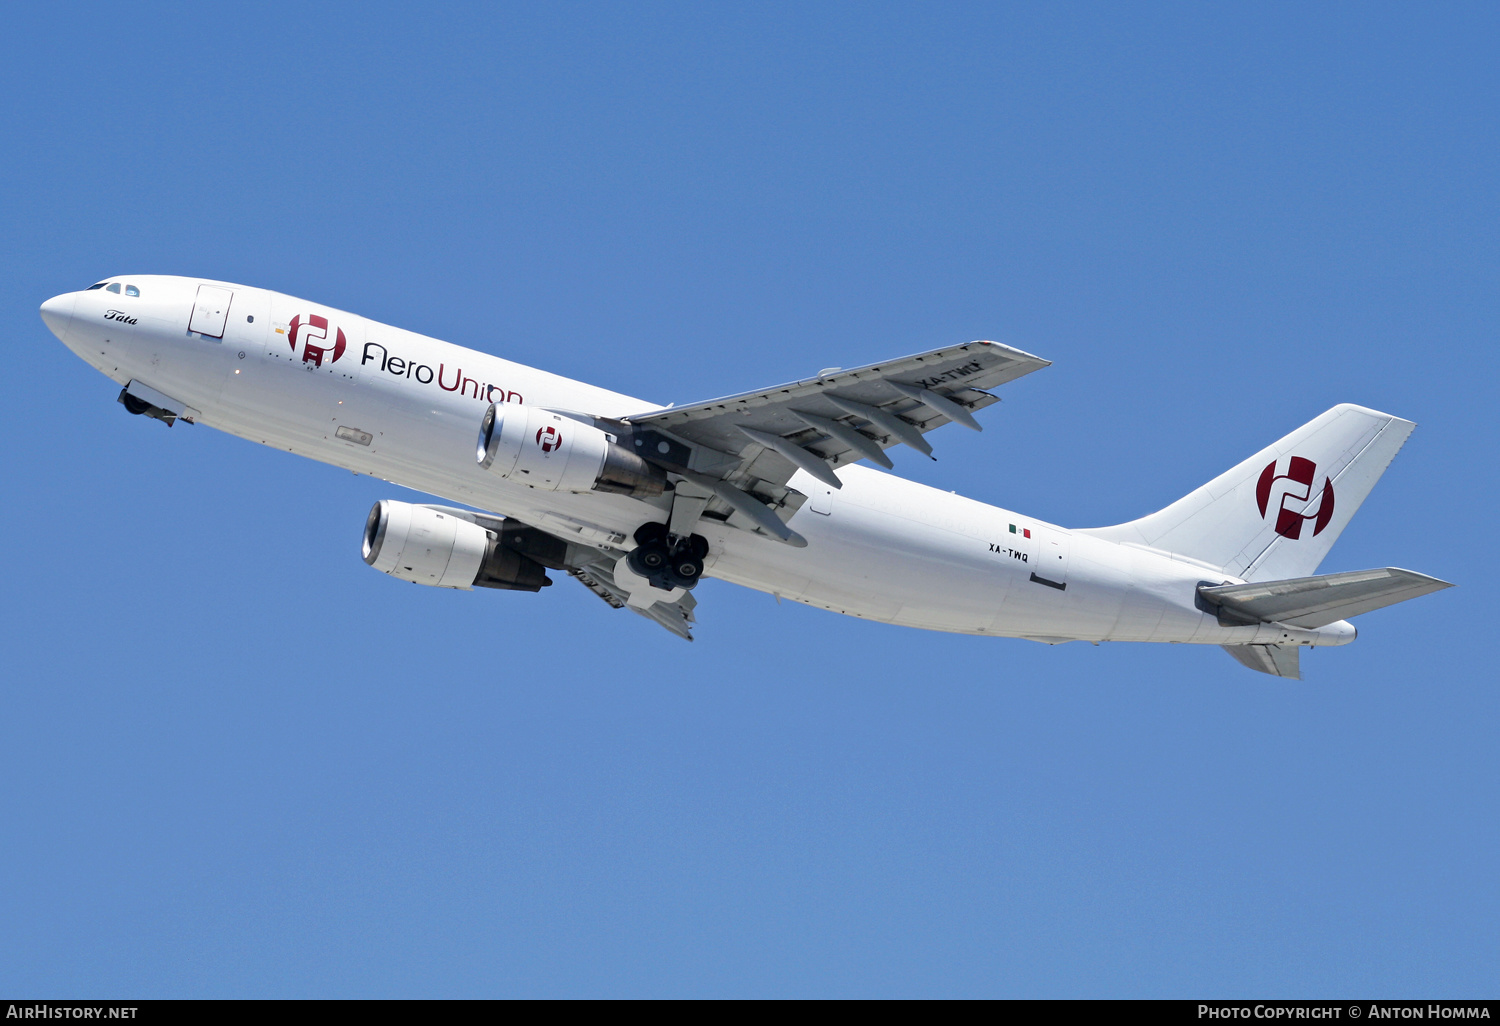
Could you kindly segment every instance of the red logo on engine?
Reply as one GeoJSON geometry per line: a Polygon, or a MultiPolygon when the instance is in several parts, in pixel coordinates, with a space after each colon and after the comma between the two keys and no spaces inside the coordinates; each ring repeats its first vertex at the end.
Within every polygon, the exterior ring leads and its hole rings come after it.
{"type": "MultiPolygon", "coordinates": [[[[304,340],[303,363],[311,362],[316,366],[321,366],[327,347],[313,344],[327,341],[329,323],[326,317],[314,314],[308,315],[305,321],[301,315],[296,316],[290,321],[288,337],[292,350],[297,351],[299,332],[304,340]]],[[[346,338],[342,329],[335,329],[336,333],[330,361],[335,363],[343,354],[346,347],[346,338]]]]}
{"type": "Polygon", "coordinates": [[[536,435],[536,441],[544,453],[549,453],[560,448],[563,440],[561,435],[555,427],[547,426],[539,429],[536,435]]]}
{"type": "Polygon", "coordinates": [[[1271,497],[1277,482],[1286,481],[1277,510],[1276,533],[1290,539],[1299,539],[1305,521],[1314,521],[1312,535],[1320,534],[1331,520],[1335,508],[1334,491],[1330,477],[1325,479],[1317,509],[1310,513],[1298,512],[1312,496],[1312,486],[1317,472],[1316,463],[1301,457],[1290,457],[1286,474],[1277,474],[1278,461],[1274,461],[1265,467],[1258,481],[1256,491],[1257,501],[1262,517],[1267,515],[1271,497]]]}

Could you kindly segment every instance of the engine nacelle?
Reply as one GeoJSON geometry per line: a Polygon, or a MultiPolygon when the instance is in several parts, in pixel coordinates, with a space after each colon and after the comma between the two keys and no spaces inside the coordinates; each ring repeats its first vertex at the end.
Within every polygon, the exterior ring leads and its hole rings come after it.
{"type": "Polygon", "coordinates": [[[577,492],[602,491],[642,497],[662,495],[667,481],[664,472],[618,442],[616,437],[596,427],[538,407],[515,404],[491,404],[480,425],[476,454],[479,464],[502,478],[542,490],[577,492]]]}
{"type": "Polygon", "coordinates": [[[460,589],[479,587],[535,592],[552,583],[542,565],[502,543],[502,534],[457,517],[452,513],[392,500],[381,500],[371,509],[364,532],[363,557],[370,566],[400,579],[430,586],[460,589]]]}

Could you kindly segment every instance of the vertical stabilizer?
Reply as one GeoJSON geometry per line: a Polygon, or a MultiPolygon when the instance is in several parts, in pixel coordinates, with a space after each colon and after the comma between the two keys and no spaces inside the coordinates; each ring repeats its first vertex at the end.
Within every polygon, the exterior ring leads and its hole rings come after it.
{"type": "Polygon", "coordinates": [[[1225,573],[1251,582],[1306,576],[1314,572],[1415,426],[1412,422],[1347,403],[1337,406],[1161,511],[1128,523],[1084,532],[1108,540],[1145,545],[1217,566],[1225,573]]]}

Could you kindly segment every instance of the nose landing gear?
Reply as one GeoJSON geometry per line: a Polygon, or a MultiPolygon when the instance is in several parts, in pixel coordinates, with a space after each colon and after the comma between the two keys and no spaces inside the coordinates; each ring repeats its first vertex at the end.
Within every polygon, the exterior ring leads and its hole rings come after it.
{"type": "Polygon", "coordinates": [[[164,422],[168,427],[172,427],[179,414],[170,410],[157,406],[138,396],[131,393],[128,385],[118,396],[118,400],[131,415],[142,415],[164,422]]]}
{"type": "Polygon", "coordinates": [[[694,534],[686,538],[671,536],[665,524],[652,522],[643,525],[634,533],[637,547],[626,556],[628,568],[649,581],[653,587],[668,591],[679,588],[692,590],[704,571],[703,558],[708,554],[708,541],[700,535],[694,534]]]}
{"type": "Polygon", "coordinates": [[[191,424],[200,416],[199,411],[135,380],[131,380],[120,392],[118,400],[131,415],[142,415],[162,421],[170,428],[178,418],[191,424]]]}

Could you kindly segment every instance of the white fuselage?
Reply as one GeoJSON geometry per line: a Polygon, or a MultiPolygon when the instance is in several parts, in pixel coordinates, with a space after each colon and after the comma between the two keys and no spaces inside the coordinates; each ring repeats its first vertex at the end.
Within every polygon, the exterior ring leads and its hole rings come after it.
{"type": "MultiPolygon", "coordinates": [[[[615,419],[659,408],[624,395],[272,291],[192,278],[141,275],[110,280],[135,285],[138,297],[95,289],[58,296],[42,308],[49,326],[71,350],[118,383],[138,381],[188,406],[193,420],[245,438],[584,540],[630,534],[645,521],[666,521],[668,503],[604,493],[543,492],[499,478],[477,465],[474,446],[479,423],[490,401],[521,403],[615,419]],[[190,329],[200,283],[230,291],[222,340],[190,329]],[[288,339],[294,317],[305,327],[314,315],[329,319],[321,365],[305,359],[288,339]],[[343,332],[345,349],[333,360],[335,328],[343,332]]],[[[799,471],[790,485],[810,497],[789,523],[808,543],[803,549],[717,521],[702,520],[697,529],[710,543],[706,574],[820,608],[877,621],[952,632],[1064,640],[1339,644],[1353,639],[1347,624],[1306,631],[1269,624],[1227,628],[1194,604],[1198,583],[1239,583],[1211,567],[1143,547],[1111,542],[852,464],[837,471],[844,488],[835,491],[799,471]]]]}

